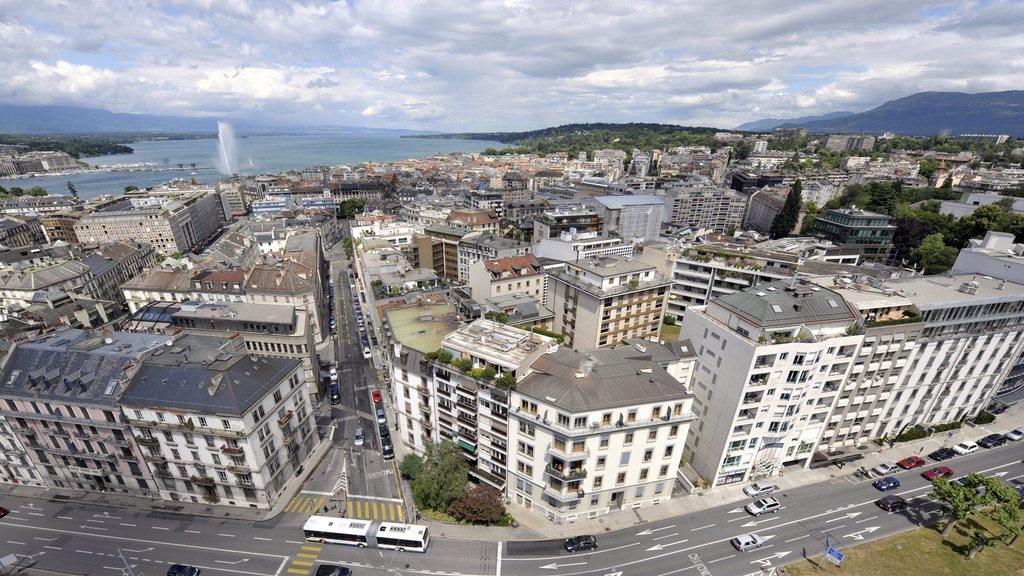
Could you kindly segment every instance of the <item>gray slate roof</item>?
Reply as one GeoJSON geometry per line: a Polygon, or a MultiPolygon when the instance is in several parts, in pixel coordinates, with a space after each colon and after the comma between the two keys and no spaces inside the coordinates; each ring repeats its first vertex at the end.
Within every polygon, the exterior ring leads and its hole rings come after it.
{"type": "Polygon", "coordinates": [[[186,348],[178,345],[158,352],[144,361],[132,379],[121,400],[124,405],[172,408],[210,414],[243,416],[301,363],[298,359],[247,356],[222,352],[214,343],[222,339],[211,338],[205,340],[190,335],[192,344],[186,348]]]}
{"type": "Polygon", "coordinates": [[[573,413],[602,410],[648,403],[677,401],[689,397],[684,385],[677,381],[655,362],[631,358],[624,346],[617,349],[600,349],[581,351],[563,347],[552,353],[541,356],[531,365],[532,371],[516,385],[517,392],[573,413]]]}
{"type": "Polygon", "coordinates": [[[792,326],[855,320],[857,317],[841,295],[831,290],[816,285],[799,283],[793,288],[790,281],[783,280],[757,285],[732,294],[721,296],[714,300],[716,304],[741,316],[761,327],[792,326]]]}

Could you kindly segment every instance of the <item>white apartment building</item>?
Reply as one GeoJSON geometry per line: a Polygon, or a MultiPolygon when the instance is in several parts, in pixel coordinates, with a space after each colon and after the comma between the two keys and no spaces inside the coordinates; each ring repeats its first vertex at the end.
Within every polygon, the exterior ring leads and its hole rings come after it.
{"type": "Polygon", "coordinates": [[[469,270],[471,265],[479,260],[494,259],[527,255],[531,253],[531,248],[530,244],[488,232],[480,232],[468,234],[462,237],[458,244],[458,272],[460,280],[469,282],[469,270]]]}
{"type": "Polygon", "coordinates": [[[795,254],[762,250],[725,242],[681,243],[671,245],[658,243],[645,246],[638,259],[657,267],[659,271],[672,281],[665,314],[681,318],[687,307],[704,305],[713,298],[739,291],[762,282],[790,278],[796,274],[798,258],[795,254]]]}
{"type": "Polygon", "coordinates": [[[249,356],[222,349],[215,344],[226,340],[189,336],[143,361],[121,399],[121,406],[164,499],[268,509],[278,500],[286,482],[291,479],[320,443],[309,398],[304,389],[301,363],[298,359],[249,356]]]}
{"type": "Polygon", "coordinates": [[[819,286],[776,281],[718,297],[705,306],[687,308],[682,324],[682,337],[689,339],[697,350],[697,364],[693,377],[694,409],[700,420],[687,442],[687,455],[695,472],[715,486],[775,475],[783,466],[808,466],[859,348],[863,336],[847,332],[857,319],[857,314],[838,293],[819,286]]]}
{"type": "Polygon", "coordinates": [[[652,195],[625,195],[623,196],[598,196],[589,200],[604,221],[604,231],[609,234],[616,234],[627,242],[641,242],[658,238],[666,207],[660,197],[652,195]]]}
{"type": "Polygon", "coordinates": [[[596,232],[575,233],[563,232],[558,238],[543,238],[533,244],[533,255],[539,258],[548,258],[564,262],[573,262],[605,255],[624,257],[634,257],[635,247],[631,242],[626,242],[622,238],[600,235],[596,232]]]}
{"type": "Polygon", "coordinates": [[[473,300],[481,304],[492,298],[498,298],[514,294],[527,294],[539,303],[544,299],[546,274],[533,255],[520,256],[478,261],[470,265],[469,280],[473,300]]]}
{"type": "Polygon", "coordinates": [[[667,190],[663,199],[667,208],[667,222],[674,225],[688,227],[696,229],[705,228],[720,232],[740,228],[747,208],[748,196],[731,189],[717,186],[675,187],[667,190]]]}
{"type": "Polygon", "coordinates": [[[636,260],[605,256],[584,261],[566,263],[563,269],[550,271],[547,300],[554,314],[553,331],[566,335],[566,346],[580,349],[596,348],[614,344],[630,338],[645,338],[658,335],[663,318],[670,281],[649,264],[636,260]]]}
{"type": "Polygon", "coordinates": [[[564,523],[621,510],[652,505],[671,498],[683,446],[692,420],[691,398],[686,388],[648,356],[630,357],[638,351],[630,345],[608,349],[582,351],[564,348],[537,358],[511,394],[509,433],[509,498],[548,517],[554,523],[564,523]]]}

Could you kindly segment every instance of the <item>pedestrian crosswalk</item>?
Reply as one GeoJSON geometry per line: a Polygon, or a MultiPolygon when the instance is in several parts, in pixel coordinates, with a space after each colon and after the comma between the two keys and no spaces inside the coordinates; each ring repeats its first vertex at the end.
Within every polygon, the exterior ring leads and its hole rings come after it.
{"type": "Polygon", "coordinates": [[[401,523],[405,523],[404,509],[402,504],[398,502],[388,501],[366,500],[352,498],[346,504],[346,512],[345,516],[349,518],[370,519],[401,523]]]}
{"type": "Polygon", "coordinates": [[[303,575],[307,575],[312,571],[322,547],[318,545],[306,544],[301,546],[300,552],[295,555],[295,558],[291,560],[290,565],[287,571],[292,574],[303,575]]]}
{"type": "Polygon", "coordinates": [[[325,503],[325,498],[321,497],[314,497],[295,495],[285,508],[284,512],[309,515],[317,514],[321,512],[325,503]]]}

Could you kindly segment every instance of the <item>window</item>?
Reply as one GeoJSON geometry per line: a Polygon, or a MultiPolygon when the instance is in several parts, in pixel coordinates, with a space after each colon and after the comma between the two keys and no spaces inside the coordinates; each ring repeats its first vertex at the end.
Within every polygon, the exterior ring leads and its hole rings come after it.
{"type": "Polygon", "coordinates": [[[670,427],[669,438],[674,438],[678,436],[679,425],[674,425],[670,427]]]}
{"type": "Polygon", "coordinates": [[[649,471],[645,468],[646,469],[641,469],[639,477],[639,481],[643,481],[647,480],[649,471]]]}
{"type": "Polygon", "coordinates": [[[665,447],[664,456],[664,458],[668,458],[672,456],[673,452],[674,446],[670,445],[665,447]]]}
{"type": "Polygon", "coordinates": [[[634,434],[631,432],[625,434],[623,444],[627,446],[632,445],[633,439],[634,434]]]}
{"type": "Polygon", "coordinates": [[[626,475],[625,473],[619,473],[617,476],[616,481],[616,485],[621,485],[625,483],[626,475]]]}
{"type": "Polygon", "coordinates": [[[620,461],[619,465],[622,466],[626,466],[629,464],[630,458],[630,452],[624,452],[620,454],[620,461]]]}
{"type": "Polygon", "coordinates": [[[583,417],[578,417],[574,418],[573,423],[573,428],[586,428],[588,420],[586,416],[581,416],[583,417]]]}
{"type": "Polygon", "coordinates": [[[568,428],[570,420],[568,416],[564,414],[558,413],[557,416],[557,423],[560,425],[568,428]]]}
{"type": "Polygon", "coordinates": [[[669,466],[667,465],[662,465],[660,468],[659,473],[659,477],[663,477],[667,476],[669,468],[669,466]]]}
{"type": "Polygon", "coordinates": [[[522,421],[519,421],[519,432],[531,438],[535,437],[535,427],[532,425],[522,421]]]}
{"type": "Polygon", "coordinates": [[[519,453],[523,454],[530,457],[534,457],[534,447],[522,441],[518,441],[518,449],[519,453]]]}
{"type": "Polygon", "coordinates": [[[647,443],[651,443],[656,441],[657,437],[657,429],[652,429],[648,431],[647,442],[647,443]]]}
{"type": "Polygon", "coordinates": [[[596,465],[597,470],[601,470],[605,468],[606,464],[606,457],[604,456],[599,456],[597,459],[597,467],[596,465]]]}
{"type": "Polygon", "coordinates": [[[645,490],[645,486],[638,486],[635,491],[635,498],[638,499],[642,498],[644,495],[645,490]]]}
{"type": "Polygon", "coordinates": [[[644,452],[643,460],[645,463],[651,461],[653,457],[653,449],[646,449],[644,452]]]}
{"type": "Polygon", "coordinates": [[[602,487],[603,481],[603,477],[599,476],[598,476],[593,479],[593,489],[599,489],[602,487]]]}

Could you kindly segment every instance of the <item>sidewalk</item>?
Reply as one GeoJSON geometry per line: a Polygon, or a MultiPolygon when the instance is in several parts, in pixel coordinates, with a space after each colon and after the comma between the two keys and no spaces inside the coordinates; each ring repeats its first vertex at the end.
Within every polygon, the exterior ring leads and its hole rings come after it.
{"type": "MultiPolygon", "coordinates": [[[[674,498],[658,505],[615,512],[597,518],[580,520],[569,524],[556,525],[537,512],[512,503],[505,506],[519,524],[520,528],[506,528],[470,526],[420,520],[419,523],[428,525],[434,534],[448,538],[475,540],[519,540],[544,538],[553,539],[582,534],[596,534],[639,526],[645,523],[667,519],[733,503],[745,503],[751,499],[741,492],[750,483],[740,483],[689,495],[677,484],[674,498]]],[[[784,475],[770,479],[782,491],[821,482],[854,483],[866,481],[854,478],[853,474],[860,466],[869,469],[883,462],[894,462],[912,455],[925,455],[943,446],[950,446],[964,440],[975,441],[991,433],[1004,433],[1024,425],[1024,403],[1016,403],[990,424],[981,426],[965,425],[948,437],[948,433],[942,432],[921,440],[897,444],[892,448],[886,446],[865,454],[863,459],[848,464],[842,469],[832,466],[813,470],[809,469],[786,470],[784,475]]]]}
{"type": "Polygon", "coordinates": [[[96,506],[145,510],[184,515],[213,517],[255,522],[270,520],[282,513],[291,500],[296,495],[330,449],[332,444],[333,431],[322,439],[321,443],[304,463],[303,476],[293,476],[285,485],[274,506],[269,509],[256,509],[238,506],[228,506],[189,502],[164,500],[153,497],[143,497],[110,492],[99,492],[53,488],[49,489],[7,484],[0,485],[0,494],[16,497],[52,501],[70,502],[96,506]]]}

